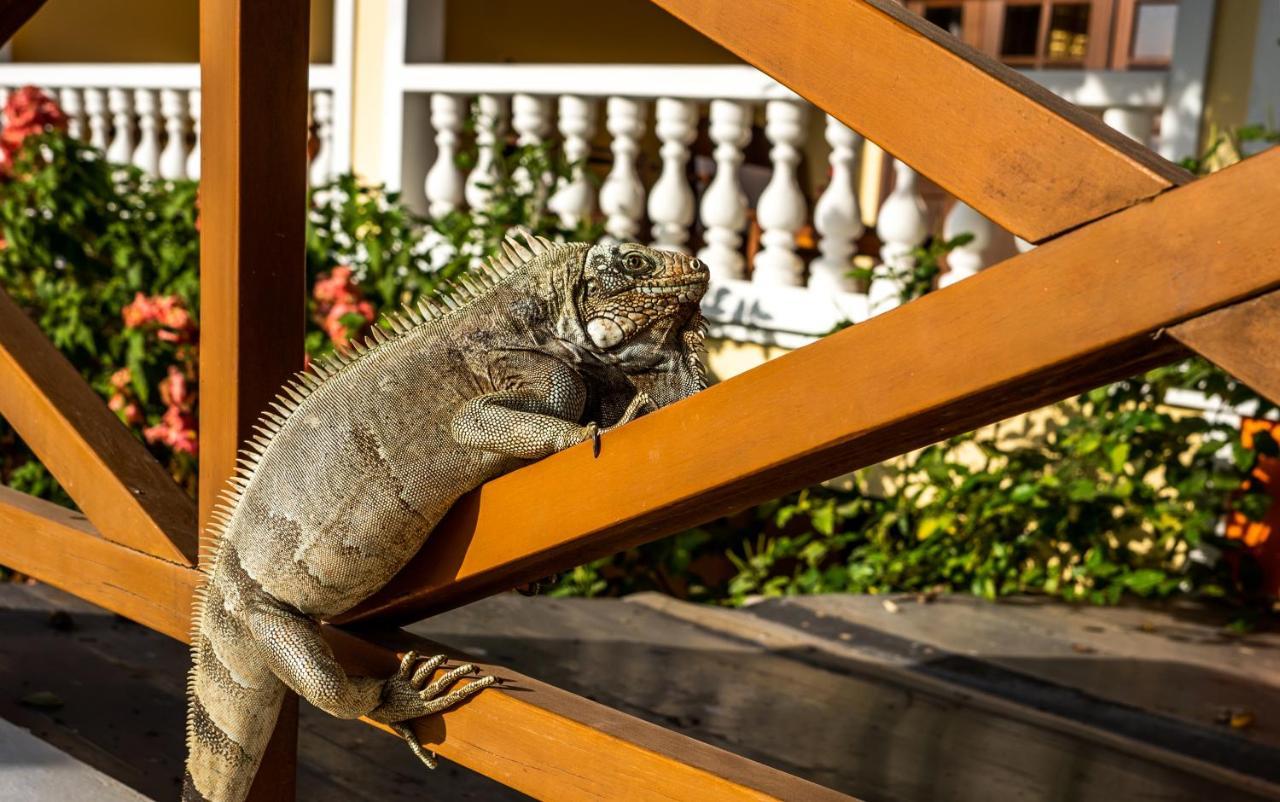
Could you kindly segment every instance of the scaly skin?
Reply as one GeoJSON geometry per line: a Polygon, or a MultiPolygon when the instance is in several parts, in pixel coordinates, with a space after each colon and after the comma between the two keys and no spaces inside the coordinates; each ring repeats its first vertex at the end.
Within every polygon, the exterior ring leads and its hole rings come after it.
{"type": "Polygon", "coordinates": [[[553,244],[522,232],[524,243],[510,236],[483,288],[462,286],[472,299],[460,308],[394,321],[397,333],[318,367],[286,391],[277,414],[268,414],[210,530],[215,544],[193,620],[185,800],[238,802],[246,796],[273,727],[286,687],[337,718],[369,717],[394,726],[429,766],[435,763],[418,745],[404,722],[445,709],[494,682],[489,676],[447,692],[472,666],[461,666],[436,682],[428,682],[444,658],[408,655],[392,678],[347,676],[319,634],[318,621],[345,612],[380,588],[415,554],[438,521],[460,496],[498,475],[591,438],[702,388],[699,300],[706,289],[707,272],[697,259],[634,245],[553,244]]]}

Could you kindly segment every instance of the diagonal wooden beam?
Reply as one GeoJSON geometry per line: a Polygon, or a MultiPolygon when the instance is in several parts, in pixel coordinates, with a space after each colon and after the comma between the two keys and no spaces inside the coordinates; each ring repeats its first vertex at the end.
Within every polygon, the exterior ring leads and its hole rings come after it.
{"type": "Polygon", "coordinates": [[[1280,290],[1234,305],[1185,322],[1168,330],[1170,335],[1227,371],[1255,391],[1280,405],[1280,290]]]}
{"type": "Polygon", "coordinates": [[[0,46],[6,44],[21,27],[43,7],[45,0],[0,0],[0,46]]]}
{"type": "Polygon", "coordinates": [[[173,562],[193,564],[196,555],[195,508],[191,499],[182,491],[143,445],[132,435],[22,309],[0,289],[0,415],[6,419],[107,538],[173,562]]]}
{"type": "MultiPolygon", "coordinates": [[[[835,802],[851,798],[581,698],[499,666],[471,660],[504,680],[502,686],[485,691],[457,709],[415,722],[415,729],[424,747],[536,798],[572,801],[618,798],[622,788],[629,799],[654,800],[805,800],[835,802]]],[[[174,565],[99,538],[81,515],[0,486],[0,562],[177,639],[187,641],[189,608],[199,575],[197,570],[174,565]]],[[[391,674],[405,650],[439,653],[441,647],[403,633],[358,634],[327,627],[326,635],[346,669],[376,676],[391,674]]]]}
{"type": "Polygon", "coordinates": [[[845,472],[1060,399],[1175,358],[1182,350],[1169,338],[1152,336],[1166,327],[1280,286],[1280,192],[1280,148],[1083,228],[948,288],[820,340],[635,422],[604,438],[601,456],[593,460],[591,447],[574,448],[491,482],[457,503],[415,559],[376,596],[338,620],[408,621],[634,546],[845,472]],[[1239,213],[1247,197],[1249,214],[1239,213]]]}
{"type": "Polygon", "coordinates": [[[994,221],[1027,240],[1038,242],[1129,206],[1190,179],[1189,174],[1114,131],[1097,119],[1005,66],[967,46],[890,0],[653,0],[659,6],[874,141],[994,221]]]}

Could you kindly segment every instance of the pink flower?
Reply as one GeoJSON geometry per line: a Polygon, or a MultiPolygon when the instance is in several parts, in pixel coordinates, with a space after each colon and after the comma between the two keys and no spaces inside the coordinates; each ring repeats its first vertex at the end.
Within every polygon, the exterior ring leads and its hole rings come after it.
{"type": "Polygon", "coordinates": [[[187,409],[191,400],[189,396],[186,377],[176,365],[169,365],[168,370],[168,375],[161,381],[159,386],[161,398],[166,405],[187,409]]]}
{"type": "Polygon", "coordinates": [[[21,149],[27,137],[53,130],[66,131],[67,119],[54,100],[35,86],[25,86],[11,95],[4,109],[5,127],[0,133],[0,170],[7,174],[16,155],[21,149]]]}
{"type": "Polygon", "coordinates": [[[192,454],[197,454],[197,440],[194,417],[191,413],[174,406],[169,406],[159,424],[146,428],[143,433],[145,439],[150,443],[160,442],[170,447],[176,452],[192,454]]]}
{"type": "Polygon", "coordinates": [[[349,344],[353,335],[358,336],[376,317],[375,309],[371,303],[363,299],[358,286],[354,282],[352,269],[348,266],[338,266],[317,280],[313,288],[313,297],[317,303],[315,319],[336,346],[345,347],[349,344]],[[351,325],[350,316],[356,316],[362,320],[359,324],[351,325]]]}
{"type": "Polygon", "coordinates": [[[155,303],[141,292],[137,292],[133,301],[122,309],[122,315],[124,323],[127,328],[137,328],[156,319],[156,308],[155,303]]]}
{"type": "Polygon", "coordinates": [[[132,378],[131,372],[129,368],[121,368],[113,373],[109,380],[110,385],[117,390],[123,390],[130,385],[132,378]]]}

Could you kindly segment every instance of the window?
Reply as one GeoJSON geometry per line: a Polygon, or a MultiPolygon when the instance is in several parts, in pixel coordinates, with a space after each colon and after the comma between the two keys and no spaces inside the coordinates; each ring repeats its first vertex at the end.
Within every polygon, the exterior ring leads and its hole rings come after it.
{"type": "Polygon", "coordinates": [[[924,8],[924,18],[928,21],[957,38],[963,38],[964,20],[963,7],[958,5],[951,6],[930,4],[924,8]]]}
{"type": "Polygon", "coordinates": [[[1051,8],[1049,31],[1042,56],[1054,61],[1066,61],[1083,62],[1088,46],[1091,5],[1084,3],[1054,3],[1051,8]]]}
{"type": "Polygon", "coordinates": [[[1114,69],[1168,68],[1172,60],[1178,11],[1178,0],[1116,0],[1116,20],[1111,62],[1114,69]]]}
{"type": "Polygon", "coordinates": [[[1021,62],[1026,59],[1034,60],[1037,53],[1042,7],[1039,3],[1035,5],[1010,5],[1005,8],[1000,53],[1005,60],[1021,62]]]}
{"type": "Polygon", "coordinates": [[[1117,69],[1167,68],[1172,58],[1179,0],[904,0],[908,8],[964,42],[1015,67],[1027,69],[1117,69]]]}

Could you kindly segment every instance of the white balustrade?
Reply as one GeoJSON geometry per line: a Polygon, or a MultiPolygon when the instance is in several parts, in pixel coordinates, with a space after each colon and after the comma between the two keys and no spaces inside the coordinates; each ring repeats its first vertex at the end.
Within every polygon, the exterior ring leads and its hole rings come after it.
{"type": "Polygon", "coordinates": [[[766,285],[801,286],[804,263],[796,253],[796,233],[806,222],[806,201],[798,183],[797,172],[801,154],[799,149],[805,139],[806,107],[794,101],[772,100],[766,104],[766,136],[772,145],[770,152],[773,174],[761,195],[757,207],[757,219],[762,229],[761,242],[763,246],[754,259],[752,281],[766,285]]]}
{"type": "Polygon", "coordinates": [[[92,147],[105,151],[109,142],[109,123],[107,115],[107,107],[103,90],[95,88],[86,88],[84,92],[85,108],[88,120],[89,134],[89,142],[92,147]]]}
{"type": "Polygon", "coordinates": [[[689,236],[688,229],[694,218],[694,197],[686,175],[686,168],[689,158],[689,147],[697,134],[697,105],[692,101],[664,97],[657,100],[655,116],[656,132],[661,144],[660,150],[662,170],[648,197],[648,211],[652,224],[653,247],[688,254],[685,244],[689,236]]]}
{"type": "Polygon", "coordinates": [[[856,252],[856,241],[864,232],[855,179],[857,168],[857,150],[863,139],[834,117],[826,114],[825,137],[830,149],[831,180],[814,207],[814,226],[820,236],[819,249],[821,255],[810,264],[809,289],[824,292],[854,291],[856,283],[850,275],[853,268],[852,260],[856,252]]]}
{"type": "Polygon", "coordinates": [[[187,177],[193,180],[199,180],[201,173],[201,127],[202,105],[201,91],[197,89],[189,91],[187,95],[187,107],[191,122],[194,139],[194,143],[187,158],[186,167],[187,177]]]}
{"type": "Polygon", "coordinates": [[[426,176],[424,189],[429,205],[429,215],[439,218],[459,208],[464,200],[464,176],[456,164],[459,134],[462,127],[465,104],[461,98],[453,95],[438,93],[431,96],[431,124],[435,132],[436,158],[426,176]]]}
{"type": "Polygon", "coordinates": [[[612,137],[611,148],[614,163],[601,187],[599,201],[600,209],[606,216],[605,224],[606,236],[616,242],[634,240],[639,232],[641,218],[645,210],[645,191],[636,166],[640,147],[639,142],[645,132],[647,105],[642,101],[619,97],[610,97],[606,103],[606,129],[612,137]]]}
{"type": "Polygon", "coordinates": [[[86,132],[86,120],[80,90],[73,88],[61,88],[57,95],[58,101],[68,121],[68,133],[72,138],[84,140],[86,132]]]}
{"type": "Polygon", "coordinates": [[[314,187],[328,182],[333,174],[332,164],[333,160],[333,95],[326,91],[310,92],[312,122],[317,145],[317,149],[310,166],[309,173],[310,185],[314,187]]]}
{"type": "MultiPolygon", "coordinates": [[[[550,101],[546,98],[522,93],[512,96],[512,126],[517,135],[517,144],[522,147],[529,147],[541,145],[550,129],[550,101]]],[[[534,190],[533,178],[526,166],[522,164],[515,169],[512,176],[513,185],[520,193],[528,193],[534,190]]]]}
{"type": "Polygon", "coordinates": [[[925,240],[929,233],[927,210],[919,189],[917,173],[902,161],[894,161],[895,186],[880,208],[876,231],[882,242],[881,263],[874,269],[868,292],[869,314],[877,315],[901,304],[907,276],[917,263],[913,253],[925,240]]]}
{"type": "Polygon", "coordinates": [[[106,158],[113,163],[127,164],[131,162],[134,148],[131,90],[112,88],[107,91],[108,105],[113,130],[111,140],[106,152],[106,158]]]}
{"type": "Polygon", "coordinates": [[[159,138],[160,125],[156,91],[148,89],[139,89],[134,92],[139,137],[132,156],[132,163],[148,175],[154,176],[159,174],[160,143],[159,138]]]}
{"type": "Polygon", "coordinates": [[[505,127],[505,103],[501,96],[490,94],[480,94],[477,99],[475,108],[477,160],[475,165],[468,175],[465,183],[464,196],[469,207],[473,210],[483,211],[489,208],[495,187],[501,179],[501,137],[505,127]]]}
{"type": "Polygon", "coordinates": [[[166,134],[166,142],[159,159],[159,174],[161,178],[172,180],[186,178],[187,145],[186,136],[187,127],[184,95],[182,91],[173,89],[161,89],[160,94],[160,107],[166,134]]]}
{"type": "Polygon", "coordinates": [[[590,142],[596,132],[596,104],[592,100],[573,95],[562,95],[559,100],[559,130],[564,139],[562,152],[569,169],[569,175],[563,179],[548,204],[548,208],[558,215],[561,227],[572,230],[581,222],[589,218],[594,210],[594,191],[586,176],[585,163],[590,153],[590,142]]]}
{"type": "Polygon", "coordinates": [[[945,287],[972,276],[988,266],[987,252],[992,247],[998,228],[994,223],[962,201],[957,200],[944,220],[943,237],[947,242],[963,234],[969,234],[973,237],[968,243],[956,246],[946,256],[948,271],[938,278],[939,287],[945,287]]]}
{"type": "Polygon", "coordinates": [[[698,252],[698,257],[706,263],[713,279],[742,279],[745,275],[744,258],[740,251],[747,217],[747,201],[738,172],[743,159],[743,149],[751,139],[752,107],[744,102],[716,99],[710,103],[709,136],[715,144],[716,173],[701,199],[700,214],[705,230],[706,245],[698,252]]]}

